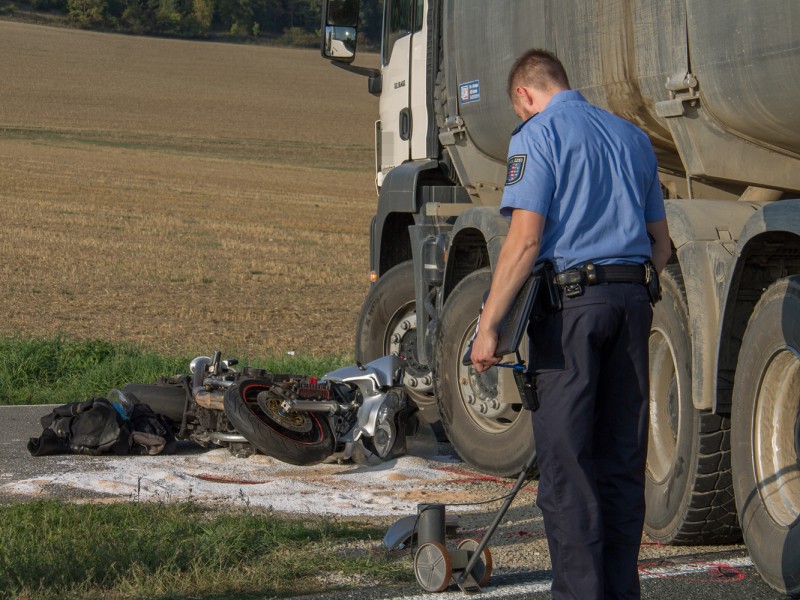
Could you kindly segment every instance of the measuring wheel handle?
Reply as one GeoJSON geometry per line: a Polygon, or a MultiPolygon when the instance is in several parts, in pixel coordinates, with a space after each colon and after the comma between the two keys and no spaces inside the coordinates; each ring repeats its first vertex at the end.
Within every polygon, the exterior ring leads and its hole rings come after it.
{"type": "MultiPolygon", "coordinates": [[[[481,556],[472,569],[471,575],[481,588],[486,586],[491,576],[493,567],[493,561],[488,545],[482,549],[481,556]]],[[[466,550],[471,556],[479,545],[479,541],[471,538],[467,538],[460,542],[457,547],[458,550],[466,550]]]]}
{"type": "Polygon", "coordinates": [[[452,561],[444,545],[434,541],[421,544],[415,554],[413,563],[415,575],[418,583],[425,591],[437,593],[442,592],[449,586],[452,574],[452,561]]]}

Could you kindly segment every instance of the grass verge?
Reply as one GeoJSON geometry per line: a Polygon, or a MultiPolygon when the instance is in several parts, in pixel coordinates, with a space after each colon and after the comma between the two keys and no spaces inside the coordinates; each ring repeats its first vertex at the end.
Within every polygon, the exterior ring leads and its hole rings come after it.
{"type": "Polygon", "coordinates": [[[218,513],[191,503],[168,505],[121,504],[107,505],[78,505],[44,501],[32,503],[0,506],[0,598],[132,598],[151,599],[182,598],[277,598],[347,588],[349,582],[361,584],[410,582],[409,567],[370,549],[384,533],[367,525],[309,516],[302,521],[282,519],[268,513],[218,513]]]}
{"type": "MultiPolygon", "coordinates": [[[[128,383],[150,383],[162,376],[187,373],[190,356],[165,356],[144,351],[131,346],[96,340],[79,341],[58,337],[51,339],[0,338],[0,400],[1,405],[42,404],[52,403],[59,404],[106,395],[110,389],[119,388],[128,383]]],[[[284,355],[262,358],[238,357],[241,365],[249,365],[275,372],[305,374],[318,376],[352,362],[352,357],[333,356],[309,357],[284,355]]]]}

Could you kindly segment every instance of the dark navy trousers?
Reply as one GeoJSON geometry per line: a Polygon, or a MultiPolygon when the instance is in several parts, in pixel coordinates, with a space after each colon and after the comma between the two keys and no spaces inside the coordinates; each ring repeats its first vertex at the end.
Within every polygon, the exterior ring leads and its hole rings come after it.
{"type": "Polygon", "coordinates": [[[644,285],[629,283],[611,283],[585,287],[582,295],[570,299],[562,295],[562,310],[554,312],[536,310],[527,330],[531,341],[530,366],[536,377],[540,407],[532,416],[540,476],[538,505],[542,511],[552,563],[553,576],[552,595],[554,599],[603,600],[641,598],[637,564],[644,519],[644,489],[648,426],[648,341],[653,312],[644,285]]]}

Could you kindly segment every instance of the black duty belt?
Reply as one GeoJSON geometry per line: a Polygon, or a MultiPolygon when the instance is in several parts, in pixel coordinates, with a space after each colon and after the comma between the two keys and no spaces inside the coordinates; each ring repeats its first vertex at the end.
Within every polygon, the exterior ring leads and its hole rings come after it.
{"type": "Polygon", "coordinates": [[[568,297],[582,294],[582,287],[606,283],[636,283],[646,285],[649,280],[647,265],[596,265],[588,263],[582,267],[567,270],[554,275],[554,283],[562,287],[568,297]]]}

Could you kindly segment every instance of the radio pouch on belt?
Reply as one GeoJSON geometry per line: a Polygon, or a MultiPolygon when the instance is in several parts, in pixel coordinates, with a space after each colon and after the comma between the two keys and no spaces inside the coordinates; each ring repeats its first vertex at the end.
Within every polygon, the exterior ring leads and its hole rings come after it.
{"type": "Polygon", "coordinates": [[[658,272],[652,262],[649,261],[645,263],[645,282],[650,302],[654,307],[657,302],[661,300],[662,295],[658,272]]]}
{"type": "Polygon", "coordinates": [[[523,408],[528,410],[535,411],[539,408],[538,396],[536,389],[536,382],[535,377],[530,374],[527,370],[515,369],[513,373],[516,385],[519,392],[523,408]]]}

